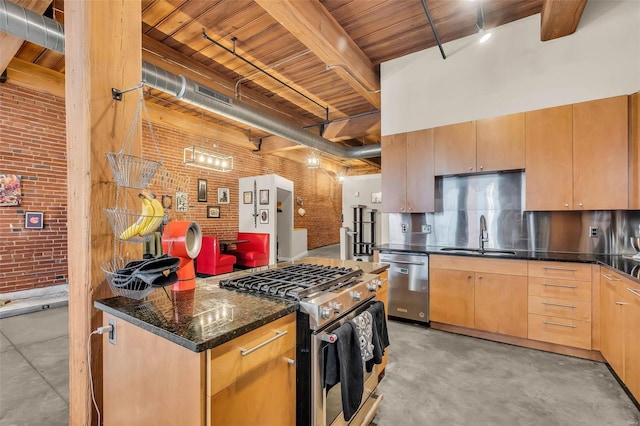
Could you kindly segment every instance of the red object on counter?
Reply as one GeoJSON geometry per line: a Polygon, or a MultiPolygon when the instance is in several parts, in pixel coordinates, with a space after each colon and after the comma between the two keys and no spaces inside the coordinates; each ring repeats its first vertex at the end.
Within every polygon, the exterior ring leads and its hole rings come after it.
{"type": "Polygon", "coordinates": [[[200,252],[202,244],[202,236],[200,228],[198,224],[194,222],[180,221],[171,221],[165,226],[162,237],[162,241],[163,251],[169,255],[180,258],[180,264],[177,272],[178,278],[178,282],[172,286],[172,291],[176,291],[191,290],[195,288],[196,282],[195,280],[196,276],[193,258],[197,257],[200,252]]]}

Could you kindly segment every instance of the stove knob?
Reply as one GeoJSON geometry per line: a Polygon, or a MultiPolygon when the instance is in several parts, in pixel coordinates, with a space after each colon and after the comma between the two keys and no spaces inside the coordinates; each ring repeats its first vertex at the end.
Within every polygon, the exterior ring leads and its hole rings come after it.
{"type": "Polygon", "coordinates": [[[333,309],[335,313],[339,313],[341,311],[342,307],[342,303],[337,302],[333,302],[330,304],[333,309]]]}
{"type": "Polygon", "coordinates": [[[325,307],[321,309],[321,316],[323,319],[327,319],[330,318],[331,314],[331,310],[329,307],[325,307]]]}
{"type": "Polygon", "coordinates": [[[359,301],[360,300],[362,295],[361,292],[357,291],[353,291],[350,293],[352,300],[357,301],[359,301]]]}
{"type": "Polygon", "coordinates": [[[381,283],[380,280],[376,279],[373,280],[367,284],[367,289],[370,291],[374,292],[379,288],[381,287],[381,283]]]}

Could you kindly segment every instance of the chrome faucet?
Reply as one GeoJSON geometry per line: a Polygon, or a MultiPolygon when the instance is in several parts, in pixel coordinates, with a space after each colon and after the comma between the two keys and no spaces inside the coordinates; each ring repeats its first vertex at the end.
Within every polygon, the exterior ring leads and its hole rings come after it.
{"type": "Polygon", "coordinates": [[[486,219],[484,215],[480,215],[480,224],[479,243],[479,247],[481,251],[485,250],[484,246],[486,244],[484,243],[489,241],[488,231],[487,230],[486,219]]]}

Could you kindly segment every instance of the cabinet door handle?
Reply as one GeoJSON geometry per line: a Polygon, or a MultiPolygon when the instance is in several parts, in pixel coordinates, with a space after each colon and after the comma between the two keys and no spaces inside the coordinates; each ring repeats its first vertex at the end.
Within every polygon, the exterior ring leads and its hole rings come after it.
{"type": "Polygon", "coordinates": [[[469,167],[469,171],[472,171],[473,169],[473,167],[469,167]]]}
{"type": "Polygon", "coordinates": [[[556,284],[551,283],[543,283],[543,286],[557,287],[564,288],[569,288],[574,289],[578,287],[575,285],[556,284]]]}
{"type": "Polygon", "coordinates": [[[549,325],[559,326],[571,328],[576,328],[576,325],[571,324],[567,324],[555,322],[547,321],[543,321],[544,324],[549,325]]]}
{"type": "Polygon", "coordinates": [[[580,207],[583,207],[583,203],[578,203],[579,208],[580,207]]]}
{"type": "Polygon", "coordinates": [[[608,274],[603,274],[605,273],[601,274],[601,275],[610,281],[621,281],[621,280],[614,277],[608,274]]]}
{"type": "Polygon", "coordinates": [[[295,364],[295,360],[290,358],[285,358],[288,364],[293,365],[295,364]]]}
{"type": "Polygon", "coordinates": [[[570,206],[568,205],[570,204],[566,203],[563,205],[568,208],[570,206]]]}
{"type": "Polygon", "coordinates": [[[574,305],[558,303],[548,302],[543,301],[542,304],[550,306],[564,307],[569,308],[575,309],[577,307],[574,305]]]}
{"type": "Polygon", "coordinates": [[[287,330],[281,331],[276,330],[276,335],[268,339],[263,342],[258,344],[250,349],[246,349],[240,348],[241,354],[243,356],[249,355],[251,353],[278,339],[282,337],[287,334],[287,330]]]}
{"type": "Polygon", "coordinates": [[[483,166],[480,166],[480,169],[483,170],[483,166]]]}
{"type": "Polygon", "coordinates": [[[569,268],[551,267],[543,267],[543,269],[547,270],[562,271],[575,272],[576,270],[577,269],[569,268]]]}
{"type": "Polygon", "coordinates": [[[629,305],[629,303],[622,302],[616,301],[615,304],[618,305],[629,305]]]}
{"type": "Polygon", "coordinates": [[[626,289],[635,295],[640,297],[640,293],[639,291],[632,288],[628,288],[626,289]]]}

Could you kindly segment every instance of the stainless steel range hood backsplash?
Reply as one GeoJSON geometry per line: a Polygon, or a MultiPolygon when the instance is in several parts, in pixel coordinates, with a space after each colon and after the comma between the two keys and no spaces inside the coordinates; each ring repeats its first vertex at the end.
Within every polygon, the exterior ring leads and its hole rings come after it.
{"type": "Polygon", "coordinates": [[[436,178],[436,213],[417,214],[389,213],[389,243],[437,246],[479,247],[480,216],[485,215],[490,240],[484,244],[486,248],[614,254],[634,254],[629,238],[638,232],[640,224],[640,211],[587,211],[525,212],[525,172],[515,172],[436,178]],[[590,237],[590,228],[596,228],[597,237],[590,237]]]}

